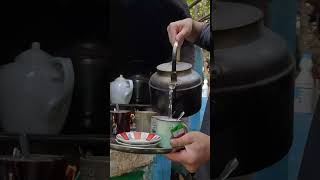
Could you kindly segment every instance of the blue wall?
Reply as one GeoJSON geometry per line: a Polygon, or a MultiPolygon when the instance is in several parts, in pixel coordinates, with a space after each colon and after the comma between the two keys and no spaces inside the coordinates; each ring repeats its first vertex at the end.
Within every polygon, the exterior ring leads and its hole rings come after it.
{"type": "Polygon", "coordinates": [[[269,13],[269,21],[268,25],[271,30],[277,33],[284,38],[287,42],[289,48],[294,55],[296,51],[296,18],[298,6],[298,1],[296,0],[272,0],[270,4],[269,13]]]}

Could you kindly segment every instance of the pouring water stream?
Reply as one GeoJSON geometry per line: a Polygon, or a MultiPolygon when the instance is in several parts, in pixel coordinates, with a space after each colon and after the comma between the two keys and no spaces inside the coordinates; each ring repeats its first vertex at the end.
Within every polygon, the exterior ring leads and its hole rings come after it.
{"type": "Polygon", "coordinates": [[[169,85],[169,99],[168,112],[168,116],[171,120],[172,116],[172,115],[173,107],[172,109],[173,99],[173,92],[175,88],[175,85],[171,83],[169,85]]]}
{"type": "Polygon", "coordinates": [[[172,113],[173,109],[172,104],[173,106],[173,94],[176,87],[177,81],[176,65],[177,59],[177,54],[179,54],[178,42],[175,42],[173,47],[172,56],[172,64],[171,81],[169,83],[169,99],[168,112],[168,116],[171,120],[172,116],[172,113]]]}

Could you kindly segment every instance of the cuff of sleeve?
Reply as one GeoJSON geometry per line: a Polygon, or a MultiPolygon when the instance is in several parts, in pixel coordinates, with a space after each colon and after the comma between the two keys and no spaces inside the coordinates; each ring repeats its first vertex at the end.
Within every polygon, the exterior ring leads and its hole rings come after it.
{"type": "Polygon", "coordinates": [[[211,48],[211,43],[210,26],[208,25],[206,25],[201,32],[200,36],[199,37],[196,41],[195,44],[207,50],[210,50],[211,48]]]}

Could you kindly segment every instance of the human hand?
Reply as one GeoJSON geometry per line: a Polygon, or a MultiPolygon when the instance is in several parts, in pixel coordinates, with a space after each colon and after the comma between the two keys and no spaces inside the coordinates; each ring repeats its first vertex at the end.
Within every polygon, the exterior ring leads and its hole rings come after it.
{"type": "Polygon", "coordinates": [[[200,165],[209,160],[210,160],[210,136],[207,135],[200,132],[190,132],[181,137],[176,139],[172,139],[171,142],[172,147],[185,146],[185,149],[178,152],[173,152],[165,155],[167,158],[173,161],[176,161],[182,164],[189,172],[194,173],[200,166],[200,165]]]}
{"type": "Polygon", "coordinates": [[[204,26],[204,24],[200,22],[195,21],[190,18],[187,18],[182,20],[172,22],[168,25],[167,30],[169,38],[169,40],[173,47],[176,40],[180,46],[181,45],[182,45],[185,39],[189,41],[190,42],[194,43],[200,35],[201,31],[204,26]]]}
{"type": "Polygon", "coordinates": [[[193,21],[191,18],[188,18],[174,22],[172,22],[168,25],[167,29],[170,43],[173,45],[175,41],[178,41],[178,44],[181,45],[182,45],[183,41],[188,37],[189,37],[192,31],[192,25],[193,21]]]}

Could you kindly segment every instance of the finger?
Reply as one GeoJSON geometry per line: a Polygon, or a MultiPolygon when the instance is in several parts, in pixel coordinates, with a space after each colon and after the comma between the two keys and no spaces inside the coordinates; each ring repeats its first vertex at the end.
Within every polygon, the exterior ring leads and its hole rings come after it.
{"type": "Polygon", "coordinates": [[[177,28],[178,28],[176,24],[172,23],[171,22],[167,29],[168,34],[169,38],[169,40],[173,47],[176,38],[177,32],[178,31],[177,28]]]}
{"type": "Polygon", "coordinates": [[[173,139],[171,141],[171,146],[173,147],[184,146],[190,144],[192,144],[194,142],[194,138],[193,138],[192,134],[188,133],[179,138],[173,139]]]}
{"type": "Polygon", "coordinates": [[[186,28],[184,28],[176,35],[175,40],[179,42],[179,43],[181,46],[183,42],[187,35],[188,31],[186,28]]]}
{"type": "Polygon", "coordinates": [[[179,162],[181,163],[185,163],[186,159],[188,159],[188,154],[186,150],[183,150],[178,152],[166,154],[165,156],[169,159],[173,161],[179,162]]]}
{"type": "Polygon", "coordinates": [[[173,161],[177,161],[177,153],[176,152],[174,153],[164,154],[164,156],[168,159],[173,161]]]}
{"type": "Polygon", "coordinates": [[[197,166],[196,167],[194,163],[189,164],[191,163],[188,162],[189,157],[190,159],[190,154],[187,153],[187,151],[181,151],[177,153],[172,153],[164,155],[170,160],[175,161],[180,163],[184,165],[183,166],[191,173],[196,172],[197,166]]]}

